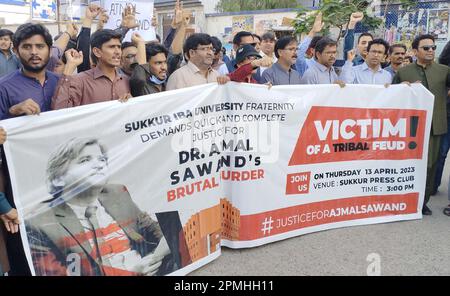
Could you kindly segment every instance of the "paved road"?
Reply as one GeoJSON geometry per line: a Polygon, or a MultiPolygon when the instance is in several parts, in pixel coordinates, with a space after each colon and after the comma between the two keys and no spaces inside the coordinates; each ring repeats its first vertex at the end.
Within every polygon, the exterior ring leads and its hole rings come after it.
{"type": "Polygon", "coordinates": [[[367,275],[367,270],[370,262],[366,261],[368,255],[372,253],[379,254],[381,275],[450,275],[450,218],[442,214],[443,208],[448,204],[447,193],[447,182],[450,169],[450,165],[447,164],[439,194],[432,197],[429,205],[433,212],[433,216],[426,216],[420,220],[350,227],[319,232],[292,238],[256,248],[235,250],[222,247],[222,255],[216,260],[190,274],[194,276],[222,276],[238,276],[253,275],[260,276],[283,275],[367,275]]]}

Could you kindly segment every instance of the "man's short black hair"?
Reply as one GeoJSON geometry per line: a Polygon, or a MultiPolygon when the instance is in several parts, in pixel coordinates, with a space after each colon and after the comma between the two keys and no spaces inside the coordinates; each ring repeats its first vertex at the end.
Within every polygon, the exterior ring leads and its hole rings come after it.
{"type": "Polygon", "coordinates": [[[263,34],[261,38],[263,41],[266,40],[276,41],[276,37],[274,33],[272,32],[267,32],[263,34]]]}
{"type": "Polygon", "coordinates": [[[360,40],[362,37],[367,36],[371,37],[372,41],[374,38],[372,34],[368,32],[365,32],[361,34],[358,38],[358,45],[360,41],[360,40]]]}
{"type": "Polygon", "coordinates": [[[253,34],[249,32],[245,31],[241,31],[236,34],[233,39],[233,44],[240,46],[242,41],[242,38],[245,37],[249,36],[253,37],[253,34]]]}
{"type": "Polygon", "coordinates": [[[308,49],[310,48],[314,49],[318,41],[322,39],[324,37],[322,36],[314,36],[311,41],[309,46],[308,49]]]}
{"type": "Polygon", "coordinates": [[[157,40],[158,40],[159,43],[161,43],[161,38],[159,34],[157,34],[155,35],[157,40]]]}
{"type": "Polygon", "coordinates": [[[40,35],[44,38],[45,42],[49,48],[53,45],[53,42],[52,37],[46,27],[40,24],[26,23],[17,28],[17,29],[13,36],[13,44],[16,49],[20,46],[21,42],[32,37],[36,35],[40,35]]]}
{"type": "Polygon", "coordinates": [[[122,51],[123,50],[129,47],[136,47],[136,45],[134,43],[130,42],[123,42],[121,46],[122,51]]]}
{"type": "Polygon", "coordinates": [[[14,33],[11,31],[7,29],[0,29],[0,37],[6,36],[10,36],[11,39],[11,41],[14,33]]]}
{"type": "Polygon", "coordinates": [[[169,54],[169,52],[163,45],[156,43],[150,43],[145,46],[146,52],[146,57],[148,62],[150,62],[150,59],[160,53],[163,53],[166,57],[167,58],[169,54]]]}
{"type": "Polygon", "coordinates": [[[418,50],[420,41],[427,39],[431,39],[434,43],[435,41],[435,39],[433,35],[429,34],[423,34],[418,36],[417,36],[412,43],[412,48],[418,50]]]}
{"type": "Polygon", "coordinates": [[[388,42],[383,39],[379,38],[380,39],[375,39],[371,41],[368,43],[367,52],[369,52],[372,45],[377,44],[383,45],[385,49],[385,55],[389,54],[388,53],[389,47],[390,47],[388,42]]]}
{"type": "Polygon", "coordinates": [[[295,38],[291,36],[285,36],[281,38],[276,42],[274,52],[276,57],[279,58],[279,55],[278,50],[281,50],[286,48],[289,44],[293,42],[297,42],[296,38],[295,38]]]}
{"type": "Polygon", "coordinates": [[[214,47],[215,54],[219,53],[222,49],[222,43],[217,37],[213,36],[211,38],[213,49],[214,47]]]}
{"type": "Polygon", "coordinates": [[[322,54],[326,47],[331,46],[337,46],[337,42],[327,37],[322,37],[317,43],[315,47],[315,55],[316,57],[317,53],[321,53],[322,54]]]}
{"type": "Polygon", "coordinates": [[[194,50],[198,48],[199,45],[207,45],[212,44],[211,36],[207,34],[203,33],[197,33],[193,34],[187,38],[183,47],[183,50],[189,59],[190,57],[190,50],[194,50]]]}
{"type": "Polygon", "coordinates": [[[398,43],[396,44],[394,44],[389,47],[389,54],[390,56],[393,52],[395,48],[403,48],[405,51],[406,54],[407,49],[406,45],[398,43]]]}

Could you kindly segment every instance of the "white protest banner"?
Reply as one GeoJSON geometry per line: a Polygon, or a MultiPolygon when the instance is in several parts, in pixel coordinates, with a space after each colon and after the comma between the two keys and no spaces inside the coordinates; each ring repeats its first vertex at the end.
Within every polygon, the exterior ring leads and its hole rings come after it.
{"type": "Polygon", "coordinates": [[[229,83],[224,86],[212,84],[130,99],[127,103],[107,102],[2,121],[9,137],[4,146],[16,204],[22,221],[21,230],[25,251],[34,275],[184,275],[219,257],[221,245],[237,248],[252,247],[307,233],[340,227],[416,219],[420,219],[426,178],[428,140],[434,96],[421,85],[372,86],[362,85],[279,86],[268,90],[266,86],[229,83]]]}
{"type": "Polygon", "coordinates": [[[105,29],[115,29],[119,27],[122,21],[122,13],[128,5],[132,5],[136,12],[136,19],[139,26],[136,28],[129,30],[125,37],[122,41],[131,41],[131,36],[133,32],[137,32],[143,37],[145,41],[149,41],[156,40],[156,36],[155,29],[152,25],[152,21],[154,6],[154,1],[152,0],[149,1],[143,0],[130,1],[126,0],[105,0],[103,8],[107,10],[107,13],[109,17],[108,21],[105,25],[105,29]]]}

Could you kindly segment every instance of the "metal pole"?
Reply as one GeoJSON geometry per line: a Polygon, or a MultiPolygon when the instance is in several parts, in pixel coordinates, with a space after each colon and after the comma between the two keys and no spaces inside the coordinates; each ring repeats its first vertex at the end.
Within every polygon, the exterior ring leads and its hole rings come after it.
{"type": "Polygon", "coordinates": [[[60,16],[60,0],[57,0],[57,19],[58,33],[61,32],[60,23],[61,23],[60,16]]]}

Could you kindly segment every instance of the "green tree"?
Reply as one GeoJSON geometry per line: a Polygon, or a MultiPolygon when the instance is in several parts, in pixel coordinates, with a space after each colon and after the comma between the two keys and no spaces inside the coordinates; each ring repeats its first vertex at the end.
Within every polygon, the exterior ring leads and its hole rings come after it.
{"type": "Polygon", "coordinates": [[[311,29],[313,25],[316,13],[318,11],[322,12],[324,25],[323,31],[327,33],[331,27],[337,27],[340,31],[338,36],[338,40],[340,39],[342,31],[345,30],[350,18],[351,14],[359,11],[364,13],[364,18],[361,24],[370,30],[373,30],[379,27],[382,23],[382,19],[370,15],[370,2],[365,0],[322,0],[316,12],[310,10],[304,7],[300,7],[297,17],[293,24],[297,33],[308,33],[311,29]]]}
{"type": "Polygon", "coordinates": [[[298,0],[220,0],[215,9],[220,12],[235,12],[249,10],[263,10],[267,9],[288,8],[298,8],[298,0]]]}

